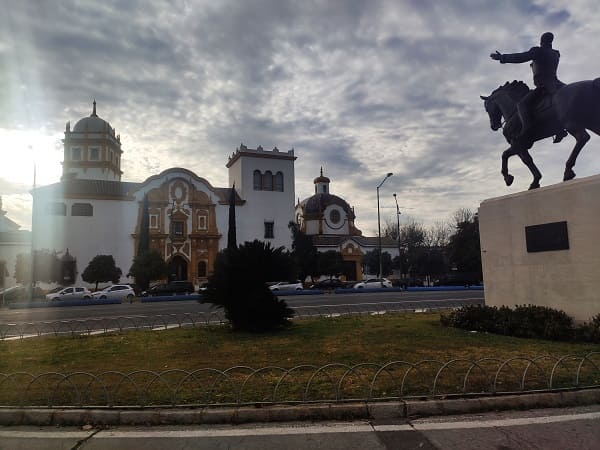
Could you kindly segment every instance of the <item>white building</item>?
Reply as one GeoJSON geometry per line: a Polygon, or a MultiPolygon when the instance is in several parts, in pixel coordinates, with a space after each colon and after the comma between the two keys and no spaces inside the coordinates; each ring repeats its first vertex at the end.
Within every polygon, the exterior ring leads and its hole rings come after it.
{"type": "Polygon", "coordinates": [[[170,168],[139,183],[121,181],[121,158],[123,153],[119,136],[108,122],[98,117],[94,100],[92,115],[78,121],[72,130],[67,122],[65,133],[63,175],[60,182],[34,189],[33,224],[34,247],[71,255],[76,258],[78,271],[77,282],[81,281],[80,275],[93,257],[99,254],[111,254],[125,276],[136,253],[144,195],[149,199],[150,247],[159,250],[169,265],[169,273],[178,279],[202,282],[212,270],[216,253],[227,245],[229,202],[231,188],[235,183],[237,243],[258,239],[268,241],[275,247],[292,245],[288,223],[294,219],[294,151],[250,149],[242,144],[231,156],[226,165],[229,171],[229,187],[214,187],[207,180],[184,168],[170,168]]]}
{"type": "Polygon", "coordinates": [[[6,216],[7,212],[2,209],[2,199],[0,196],[0,290],[14,286],[16,283],[14,276],[15,267],[18,254],[31,254],[31,235],[29,231],[19,230],[20,226],[6,216]]]}

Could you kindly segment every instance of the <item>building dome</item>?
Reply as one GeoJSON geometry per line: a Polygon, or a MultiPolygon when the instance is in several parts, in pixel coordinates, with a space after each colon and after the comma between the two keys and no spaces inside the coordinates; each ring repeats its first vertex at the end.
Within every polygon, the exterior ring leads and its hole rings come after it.
{"type": "Polygon", "coordinates": [[[354,212],[348,203],[343,199],[335,195],[328,193],[318,193],[300,202],[299,206],[302,208],[305,215],[322,214],[329,206],[336,205],[341,207],[350,218],[354,219],[354,212]]]}
{"type": "Polygon", "coordinates": [[[110,124],[108,122],[97,116],[96,111],[96,103],[94,99],[93,105],[93,109],[92,114],[88,117],[83,118],[79,120],[73,128],[73,132],[78,132],[99,133],[106,132],[111,130],[110,124]]]}

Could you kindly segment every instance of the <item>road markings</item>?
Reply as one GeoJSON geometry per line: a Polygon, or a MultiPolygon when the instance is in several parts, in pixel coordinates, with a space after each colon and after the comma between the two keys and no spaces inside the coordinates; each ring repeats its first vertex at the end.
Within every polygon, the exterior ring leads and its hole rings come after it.
{"type": "Polygon", "coordinates": [[[412,422],[413,427],[419,431],[457,429],[478,428],[507,427],[540,424],[546,424],[582,420],[591,420],[600,419],[600,412],[593,412],[591,413],[585,413],[569,415],[563,415],[536,417],[527,417],[511,419],[503,419],[462,422],[428,422],[416,421],[412,422]]]}

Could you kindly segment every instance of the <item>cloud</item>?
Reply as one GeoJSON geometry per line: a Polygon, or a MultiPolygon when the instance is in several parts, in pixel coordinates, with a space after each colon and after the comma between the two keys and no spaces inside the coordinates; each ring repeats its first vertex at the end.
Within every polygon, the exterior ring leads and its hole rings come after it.
{"type": "MultiPolygon", "coordinates": [[[[550,29],[562,54],[560,77],[567,81],[600,76],[600,63],[593,58],[600,35],[600,12],[592,0],[574,0],[567,6],[557,0],[513,1],[316,1],[296,2],[276,0],[232,1],[178,1],[167,4],[156,1],[59,2],[1,2],[4,13],[0,19],[0,128],[60,134],[66,121],[74,122],[90,114],[92,97],[98,101],[98,113],[122,134],[124,181],[140,181],[169,167],[184,166],[218,186],[227,185],[226,160],[239,144],[296,150],[296,195],[309,196],[321,165],[332,181],[332,190],[357,207],[358,221],[365,230],[372,229],[377,216],[372,206],[375,187],[387,171],[395,174],[384,187],[398,194],[414,216],[429,221],[447,217],[458,207],[476,208],[482,199],[526,189],[531,177],[518,159],[510,162],[517,180],[507,189],[499,175],[500,153],[507,147],[502,135],[491,131],[479,97],[508,80],[521,79],[532,83],[529,65],[501,65],[488,58],[491,51],[518,52],[537,44],[541,33],[550,29]]],[[[544,183],[558,182],[573,141],[561,144],[537,143],[532,153],[545,175],[544,183]]],[[[596,136],[580,156],[579,177],[599,172],[600,159],[592,150],[596,136]]]]}

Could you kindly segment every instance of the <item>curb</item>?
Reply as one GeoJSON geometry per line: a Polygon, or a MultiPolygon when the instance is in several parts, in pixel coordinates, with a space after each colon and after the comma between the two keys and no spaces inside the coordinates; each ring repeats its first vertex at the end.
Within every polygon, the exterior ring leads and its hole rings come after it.
{"type": "Polygon", "coordinates": [[[140,425],[151,426],[164,425],[235,424],[259,422],[273,422],[368,419],[381,420],[464,414],[505,410],[519,410],[541,408],[551,408],[600,404],[600,388],[573,391],[553,392],[461,399],[439,400],[421,400],[378,402],[331,403],[287,406],[283,405],[256,407],[247,406],[220,408],[163,408],[125,409],[27,408],[0,408],[0,426],[81,426],[90,424],[97,425],[140,425]]]}

